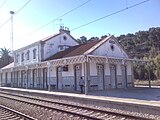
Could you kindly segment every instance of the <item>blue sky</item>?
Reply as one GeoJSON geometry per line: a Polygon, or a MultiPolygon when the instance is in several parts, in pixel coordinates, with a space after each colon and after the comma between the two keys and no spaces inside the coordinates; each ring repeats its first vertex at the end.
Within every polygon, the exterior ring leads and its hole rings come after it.
{"type": "MultiPolygon", "coordinates": [[[[75,30],[72,30],[73,29],[79,26],[92,21],[96,19],[120,10],[126,8],[126,1],[128,7],[143,1],[145,0],[90,0],[91,1],[86,0],[31,0],[31,2],[18,13],[13,17],[13,25],[14,27],[13,32],[14,36],[14,40],[13,44],[14,50],[34,42],[50,35],[58,32],[60,24],[62,24],[70,29],[71,31],[71,35],[77,39],[82,36],[86,36],[89,40],[90,37],[100,37],[109,33],[118,36],[122,34],[134,33],[140,30],[147,30],[151,27],[160,27],[160,0],[151,0],[145,3],[111,16],[88,25],[75,30]],[[86,2],[87,1],[88,3],[66,15],[62,17],[62,21],[57,20],[37,31],[33,33],[33,31],[42,26],[46,24],[74,8],[86,2]]],[[[6,0],[0,0],[0,7],[4,2],[6,3],[0,8],[0,25],[2,25],[6,20],[10,18],[9,11],[17,12],[23,5],[30,0],[10,0],[4,1],[6,0]]],[[[10,39],[11,23],[10,21],[3,25],[0,29],[0,48],[3,47],[10,48],[10,39]]]]}

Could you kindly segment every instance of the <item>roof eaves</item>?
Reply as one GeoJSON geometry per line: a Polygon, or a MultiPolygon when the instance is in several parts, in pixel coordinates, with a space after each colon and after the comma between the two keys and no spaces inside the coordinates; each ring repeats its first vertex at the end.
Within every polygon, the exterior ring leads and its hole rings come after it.
{"type": "Polygon", "coordinates": [[[45,42],[61,34],[62,33],[58,33],[53,35],[52,35],[42,39],[39,41],[45,42]]]}
{"type": "Polygon", "coordinates": [[[26,46],[20,48],[14,51],[14,52],[18,52],[24,50],[29,47],[36,46],[34,45],[39,45],[40,43],[40,41],[39,41],[32,43],[26,46]]]}
{"type": "Polygon", "coordinates": [[[74,41],[75,39],[75,43],[76,41],[79,45],[79,42],[71,35],[67,33],[65,34],[69,35],[74,41]]]}

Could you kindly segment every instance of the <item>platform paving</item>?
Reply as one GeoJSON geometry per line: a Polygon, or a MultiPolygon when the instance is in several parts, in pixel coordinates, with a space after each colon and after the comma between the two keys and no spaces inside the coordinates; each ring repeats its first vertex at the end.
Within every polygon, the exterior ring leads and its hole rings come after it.
{"type": "Polygon", "coordinates": [[[66,92],[58,91],[48,91],[40,90],[20,89],[14,88],[0,87],[0,88],[7,89],[17,90],[24,91],[36,92],[39,93],[52,94],[66,96],[75,97],[86,98],[99,100],[103,100],[119,102],[131,103],[138,104],[153,106],[160,107],[160,87],[155,87],[151,88],[145,87],[139,87],[124,89],[114,89],[101,91],[97,91],[89,92],[89,95],[81,94],[78,92],[71,93],[71,91],[64,91],[66,92]]]}

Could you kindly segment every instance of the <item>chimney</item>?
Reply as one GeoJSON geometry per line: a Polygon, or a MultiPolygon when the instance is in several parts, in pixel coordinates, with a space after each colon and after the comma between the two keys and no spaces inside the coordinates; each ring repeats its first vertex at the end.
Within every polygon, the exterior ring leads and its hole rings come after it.
{"type": "Polygon", "coordinates": [[[65,33],[70,34],[70,32],[69,28],[62,26],[60,26],[59,32],[61,33],[65,33]]]}

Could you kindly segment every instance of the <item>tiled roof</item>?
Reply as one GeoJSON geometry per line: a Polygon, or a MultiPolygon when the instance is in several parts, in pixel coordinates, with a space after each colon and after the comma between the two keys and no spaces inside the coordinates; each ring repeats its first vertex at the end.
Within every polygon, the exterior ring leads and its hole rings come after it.
{"type": "Polygon", "coordinates": [[[56,59],[64,58],[65,57],[69,57],[81,55],[84,53],[99,42],[102,40],[94,40],[96,41],[91,41],[91,42],[79,45],[71,47],[63,51],[59,52],[48,58],[44,60],[44,61],[56,59]]]}

